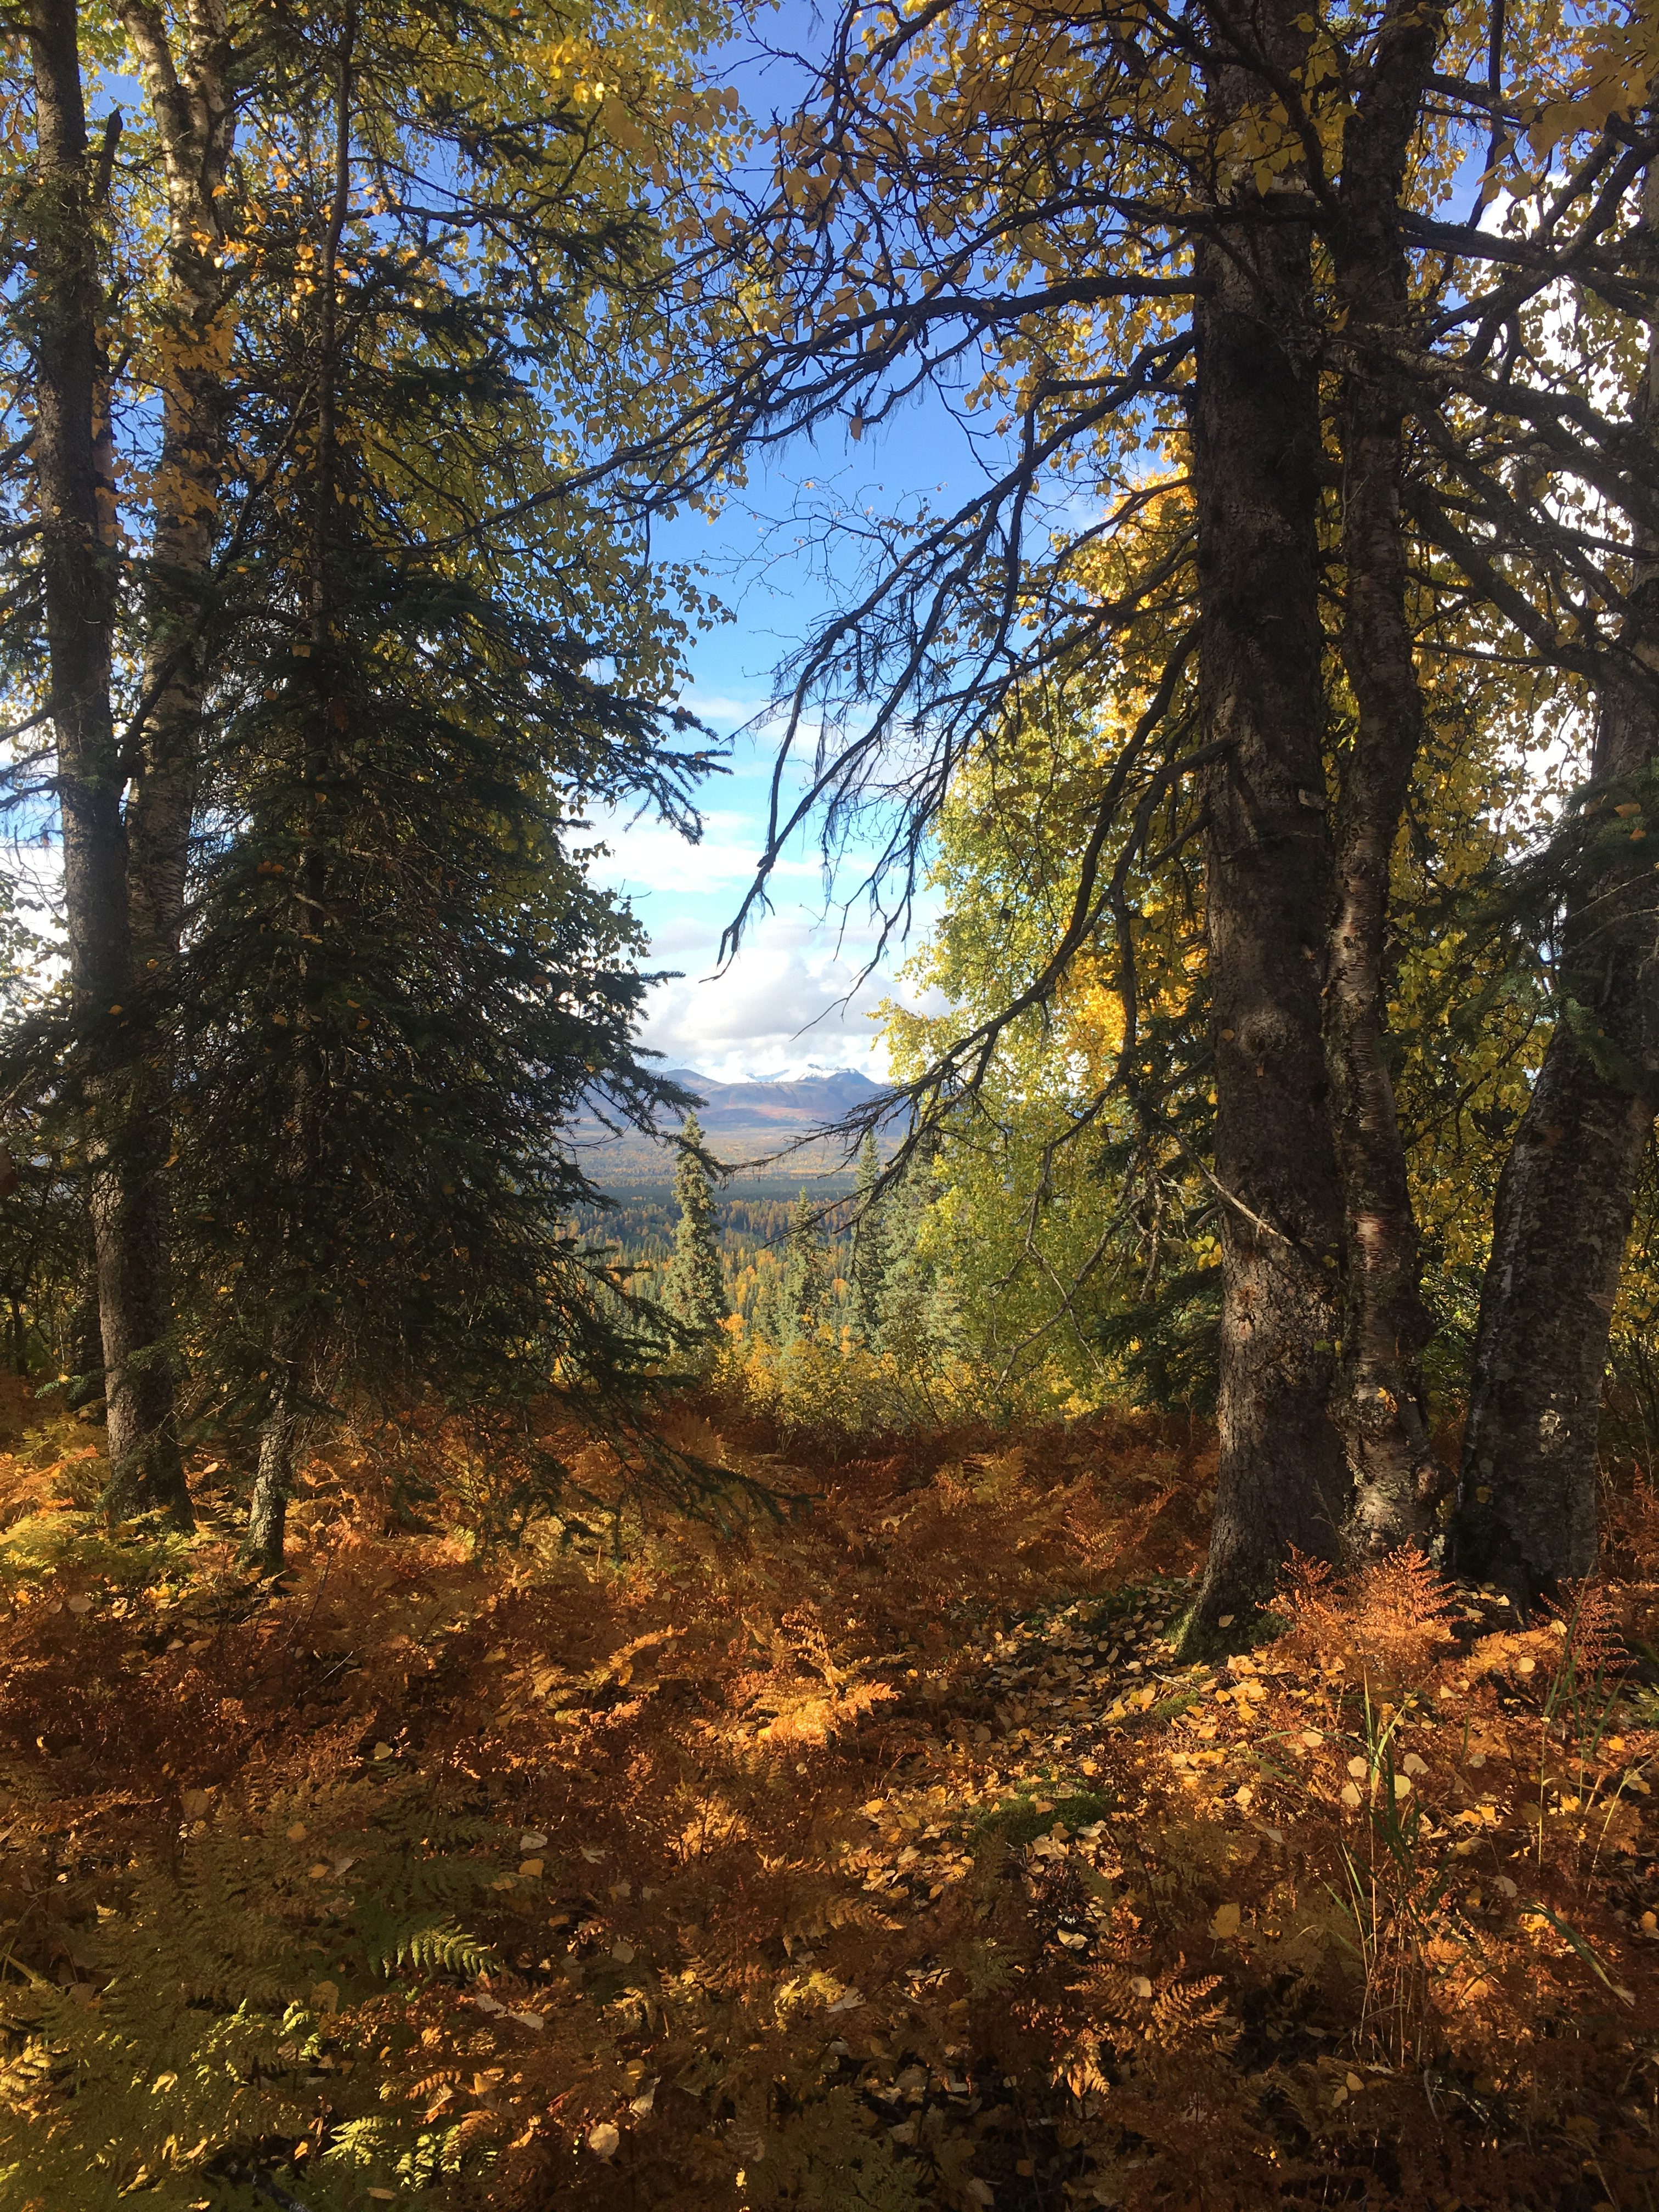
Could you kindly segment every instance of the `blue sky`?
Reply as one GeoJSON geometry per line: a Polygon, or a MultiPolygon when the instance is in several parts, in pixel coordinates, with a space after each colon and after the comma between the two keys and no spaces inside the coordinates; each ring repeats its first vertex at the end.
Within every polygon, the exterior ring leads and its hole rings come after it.
{"type": "Polygon", "coordinates": [[[691,553],[706,566],[706,582],[735,617],[698,641],[685,704],[732,744],[727,775],[712,780],[706,794],[704,840],[693,847],[656,822],[612,818],[604,825],[610,856],[596,872],[627,895],[652,936],[652,963],[683,973],[653,993],[644,1041],[670,1061],[721,1079],[794,1074],[815,1066],[856,1067],[879,1079],[886,1067],[874,1013],[886,996],[915,997],[896,975],[903,951],[858,985],[874,940],[865,915],[842,915],[814,844],[800,841],[773,873],[773,910],[758,920],[733,963],[717,974],[719,939],[750,883],[764,832],[776,732],[747,728],[768,707],[775,668],[854,576],[824,574],[825,542],[796,528],[796,501],[828,495],[859,507],[878,500],[884,512],[922,494],[934,499],[975,465],[945,408],[915,405],[896,426],[832,447],[802,442],[754,479],[713,523],[693,518],[677,526],[668,550],[691,553]]]}
{"type": "MultiPolygon", "coordinates": [[[[710,781],[702,845],[690,847],[654,822],[611,820],[604,825],[611,855],[597,872],[627,894],[652,937],[652,963],[683,973],[653,993],[645,1041],[670,1061],[721,1079],[793,1074],[813,1066],[856,1067],[880,1079],[886,1066],[873,1014],[887,995],[914,996],[896,977],[902,950],[847,998],[868,960],[872,939],[860,915],[842,916],[815,848],[805,842],[773,872],[773,910],[759,919],[734,962],[717,975],[719,939],[750,884],[763,839],[775,738],[765,728],[738,734],[767,708],[777,665],[854,577],[836,542],[799,543],[796,507],[829,496],[856,507],[878,501],[884,513],[921,495],[935,499],[975,465],[946,409],[936,401],[913,405],[899,422],[854,443],[843,434],[798,444],[753,468],[750,485],[712,522],[689,516],[658,542],[667,555],[688,555],[705,564],[707,585],[735,617],[697,642],[685,704],[721,736],[734,738],[728,775],[710,781]]],[[[769,59],[744,35],[715,64],[720,80],[738,85],[752,114],[793,104],[803,74],[786,60],[769,59]]],[[[814,54],[827,35],[809,0],[786,0],[763,11],[767,44],[814,54]]]]}

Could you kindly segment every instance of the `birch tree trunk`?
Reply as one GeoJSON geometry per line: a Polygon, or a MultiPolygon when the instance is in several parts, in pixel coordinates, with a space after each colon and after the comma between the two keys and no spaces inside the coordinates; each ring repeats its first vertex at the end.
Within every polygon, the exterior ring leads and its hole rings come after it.
{"type": "Polygon", "coordinates": [[[115,554],[105,520],[109,488],[100,458],[100,292],[74,0],[30,0],[29,38],[36,105],[38,182],[32,198],[35,240],[36,462],[51,712],[56,737],[71,985],[87,1055],[91,1194],[108,1425],[109,1504],[118,1512],[156,1508],[187,1522],[190,1510],[179,1451],[171,1361],[159,1155],[136,1087],[130,1011],[133,978],[122,802],[124,775],[112,722],[111,678],[117,594],[115,554]]]}

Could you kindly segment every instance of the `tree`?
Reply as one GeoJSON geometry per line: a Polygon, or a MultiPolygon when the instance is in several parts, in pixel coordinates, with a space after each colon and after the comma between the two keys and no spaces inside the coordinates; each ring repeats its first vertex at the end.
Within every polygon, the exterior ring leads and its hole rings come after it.
{"type": "Polygon", "coordinates": [[[481,253],[495,271],[490,289],[434,303],[432,270],[398,234],[398,139],[364,99],[383,58],[351,9],[295,34],[288,95],[310,154],[289,171],[290,258],[308,307],[243,315],[240,566],[258,579],[216,698],[222,737],[205,765],[220,830],[205,853],[179,975],[185,1241],[191,1279],[208,1291],[198,1386],[225,1417],[257,1421],[260,1437],[249,1551],[276,1567],[295,1453],[316,1425],[363,1401],[503,1407],[527,1424],[535,1399],[557,1384],[586,1410],[628,1425],[647,1358],[646,1317],[564,1224],[597,1196],[558,1138],[591,1091],[638,1124],[684,1099],[635,1059],[640,937],[624,907],[587,884],[576,829],[586,799],[650,803],[693,832],[688,799],[708,756],[682,744],[652,690],[649,592],[635,629],[615,627],[616,680],[596,682],[580,617],[607,604],[597,531],[574,578],[546,578],[533,565],[551,530],[532,498],[513,559],[503,525],[486,542],[471,519],[480,503],[544,478],[541,442],[553,429],[537,366],[577,311],[573,296],[507,323],[514,281],[538,290],[546,277],[550,191],[565,192],[561,244],[590,323],[652,251],[649,229],[585,200],[558,142],[529,143],[521,119],[472,102],[464,135],[480,198],[448,175],[447,240],[422,207],[418,231],[458,280],[481,253]]]}
{"type": "Polygon", "coordinates": [[[56,744],[75,1041],[89,1125],[90,1187],[107,1413],[111,1503],[118,1511],[154,1507],[182,1522],[190,1518],[174,1416],[163,1201],[144,1068],[131,1049],[137,1010],[121,794],[125,778],[112,700],[120,557],[112,529],[110,470],[103,427],[109,406],[100,322],[104,307],[94,207],[99,196],[88,147],[75,0],[34,0],[29,15],[39,176],[28,204],[34,255],[29,297],[34,360],[33,465],[40,516],[40,591],[47,640],[47,705],[56,744]]]}
{"type": "MultiPolygon", "coordinates": [[[[1604,675],[1589,781],[1565,841],[1554,990],[1558,1019],[1499,1182],[1471,1373],[1469,1407],[1449,1552],[1462,1572],[1510,1585],[1527,1600],[1594,1571],[1598,1553],[1597,1458],[1608,1343],[1639,1179],[1659,1107],[1659,1035],[1652,974],[1659,952],[1659,910],[1644,841],[1659,748],[1659,517],[1638,505],[1616,656],[1604,675]]],[[[1629,248],[1633,273],[1645,283],[1646,332],[1635,382],[1632,430],[1651,455],[1659,423],[1654,286],[1659,276],[1659,170],[1650,165],[1629,248]]]]}
{"type": "MultiPolygon", "coordinates": [[[[3,609],[8,653],[25,691],[40,681],[35,590],[45,599],[70,921],[73,1022],[33,1019],[12,1037],[13,1101],[77,1094],[87,1115],[115,1502],[187,1514],[173,1407],[174,1321],[167,1255],[172,1174],[210,1156],[173,1139],[174,1086],[199,1110],[206,1093],[175,1057],[184,1032],[226,1050],[210,979],[237,966],[222,894],[236,839],[297,838],[304,860],[276,859],[295,923],[318,890],[318,780],[300,771],[339,756],[338,698],[312,690],[311,737],[295,719],[305,659],[323,669],[317,607],[362,517],[327,514],[362,491],[376,525],[396,514],[343,593],[359,610],[420,568],[405,604],[439,621],[463,603],[513,606],[466,680],[535,733],[507,741],[496,765],[515,787],[495,832],[558,846],[544,888],[571,895],[568,927],[535,895],[524,933],[576,962],[568,1011],[611,1036],[630,1020],[637,940],[623,916],[586,899],[569,826],[588,793],[656,795],[684,823],[695,752],[662,743],[656,718],[679,679],[679,645],[702,605],[682,569],[647,562],[643,530],[569,480],[594,421],[643,427],[665,407],[654,368],[665,333],[660,234],[643,204],[646,166],[688,129],[717,157],[722,104],[697,92],[688,56],[714,21],[696,3],[623,23],[465,9],[443,26],[361,4],[250,27],[210,6],[176,21],[137,0],[95,18],[92,50],[143,82],[151,113],[88,148],[75,12],[42,4],[33,46],[43,185],[33,204],[38,276],[8,327],[8,401],[46,426],[14,441],[1,464],[19,519],[14,544],[33,543],[33,504],[58,518],[3,609]],[[615,674],[607,688],[576,673],[601,643],[615,674]],[[100,351],[119,301],[122,346],[100,351]]],[[[301,1184],[319,1141],[295,1093],[271,1127],[278,1188],[301,1184]]],[[[191,1394],[246,1348],[217,1357],[216,1309],[195,1306],[191,1394]]],[[[501,895],[522,854],[473,885],[479,925],[501,895]]],[[[627,1110],[647,1115],[659,1095],[633,1071],[621,1076],[627,1110]]],[[[398,676],[406,707],[422,646],[398,676]]],[[[34,798],[25,761],[14,788],[34,798]]]]}
{"type": "Polygon", "coordinates": [[[693,1340],[698,1357],[707,1360],[730,1310],[717,1233],[716,1210],[704,1158],[702,1133],[694,1111],[688,1110],[682,1123],[673,1191],[678,1209],[674,1251],[662,1278],[662,1304],[693,1340]]]}
{"type": "Polygon", "coordinates": [[[850,1323],[855,1334],[872,1350],[880,1346],[880,1315],[890,1254],[886,1203],[882,1184],[880,1154],[873,1132],[866,1132],[859,1150],[854,1205],[848,1305],[850,1323]]]}
{"type": "Polygon", "coordinates": [[[792,1218],[769,1319],[777,1348],[787,1351],[804,1338],[810,1338],[828,1317],[829,1277],[819,1212],[804,1190],[799,1194],[792,1218]]]}
{"type": "Polygon", "coordinates": [[[1075,902],[1041,960],[904,1087],[922,1128],[938,1125],[983,1079],[1011,1024],[1053,1000],[1076,963],[1107,949],[1127,1018],[1113,1079],[1153,1132],[1164,1103],[1143,1077],[1137,986],[1139,883],[1172,848],[1205,841],[1216,1091],[1212,1174],[1224,1221],[1221,1502],[1201,1615],[1235,1612],[1272,1584],[1285,1544],[1360,1553],[1423,1534],[1433,1489],[1419,1368],[1426,1322],[1388,1031],[1391,883],[1425,734],[1425,653],[1478,668],[1553,670],[1576,685],[1650,683],[1625,636],[1624,554],[1595,537],[1605,500],[1638,523],[1654,497],[1650,459],[1589,392],[1608,362],[1626,380],[1647,280],[1625,241],[1649,146],[1652,34],[1632,21],[1575,27],[1387,0],[1350,20],[1218,3],[1176,17],[1133,8],[1013,17],[965,3],[898,19],[852,6],[839,18],[820,85],[777,127],[769,188],[714,227],[698,269],[711,328],[728,305],[736,368],[677,449],[693,484],[743,445],[843,419],[855,441],[892,418],[922,382],[945,394],[968,359],[966,407],[992,410],[986,479],[951,513],[894,517],[866,532],[873,568],[788,669],[788,734],[830,726],[799,800],[779,806],[744,927],[788,837],[820,809],[830,845],[872,816],[885,826],[865,881],[883,930],[903,927],[929,832],[963,765],[996,742],[1011,701],[1043,683],[1092,687],[1140,710],[1102,780],[1075,902]],[[1468,219],[1438,212],[1462,158],[1484,140],[1486,167],[1468,219]],[[1339,507],[1323,457],[1334,447],[1345,473],[1339,507]],[[1098,496],[1078,521],[1077,481],[1098,496]],[[1559,321],[1563,284],[1581,319],[1559,321]]]}
{"type": "Polygon", "coordinates": [[[951,1340],[948,1289],[941,1279],[939,1257],[930,1238],[932,1194],[925,1169],[915,1167],[896,1183],[888,1203],[890,1254],[879,1297],[878,1337],[881,1350],[893,1358],[906,1374],[926,1377],[939,1356],[955,1348],[951,1340]]]}

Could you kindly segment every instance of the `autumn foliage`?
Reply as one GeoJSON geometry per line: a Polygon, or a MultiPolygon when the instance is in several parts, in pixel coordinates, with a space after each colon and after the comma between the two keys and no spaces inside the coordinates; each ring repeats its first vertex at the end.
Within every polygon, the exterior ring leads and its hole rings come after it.
{"type": "Polygon", "coordinates": [[[1170,1640],[1200,1559],[1210,1462],[1184,1430],[1107,1420],[995,1443],[958,1437],[834,1470],[787,1464],[756,1424],[709,1401],[678,1416],[674,1438],[811,1501],[737,1530],[643,1520],[624,1499],[615,1534],[537,1525],[518,1548],[392,1522],[387,1455],[420,1452],[446,1514],[480,1519],[478,1455],[441,1424],[370,1437],[309,1470],[287,1584],[274,1592],[237,1571],[230,1529],[156,1540],[82,1510],[97,1472],[74,1426],[32,1434],[4,1463],[0,1906],[9,1924],[0,2200],[23,2208],[252,2205],[256,2182],[318,2212],[420,2197],[436,2206],[949,2207],[1649,2204],[1653,2179],[1654,1698],[1629,1655],[1656,1602],[1638,1500],[1628,1577],[1526,1628],[1402,1554],[1346,1587],[1304,1570],[1254,1644],[1216,1665],[1179,1660],[1170,1640]]]}

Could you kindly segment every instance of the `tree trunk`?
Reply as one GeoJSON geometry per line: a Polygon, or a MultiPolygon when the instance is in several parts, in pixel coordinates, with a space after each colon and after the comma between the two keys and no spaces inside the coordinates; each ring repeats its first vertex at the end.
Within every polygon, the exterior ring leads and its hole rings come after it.
{"type": "Polygon", "coordinates": [[[222,191],[234,142],[235,116],[229,93],[230,49],[221,0],[204,0],[188,12],[181,63],[175,62],[162,13],[143,0],[127,0],[121,16],[138,54],[161,148],[168,202],[167,287],[163,326],[169,341],[152,551],[146,581],[143,718],[127,811],[129,892],[135,956],[141,975],[170,967],[179,942],[199,761],[205,641],[214,547],[225,470],[227,374],[232,332],[221,258],[225,240],[222,191]]]}
{"type": "MultiPolygon", "coordinates": [[[[1461,1573],[1504,1584],[1523,1607],[1595,1570],[1598,1553],[1597,1452],[1607,1344],[1639,1171],[1659,1101],[1659,944],[1650,846],[1639,817],[1612,860],[1571,890],[1556,981],[1558,1022],[1499,1182],[1491,1254],[1483,1285],[1449,1559],[1461,1573]]],[[[1592,782],[1618,786],[1644,776],[1659,759],[1659,545],[1641,533],[1618,661],[1602,688],[1592,782]]],[[[1659,426],[1659,337],[1651,325],[1636,420],[1650,444],[1659,426]]],[[[1659,170],[1648,172],[1641,228],[1644,274],[1659,272],[1659,170]]]]}
{"type": "Polygon", "coordinates": [[[178,1446],[168,1334],[163,1221],[151,1115],[137,1111],[128,1004],[132,979],[121,799],[124,780],[113,731],[110,684],[116,598],[113,548],[105,529],[98,422],[100,409],[100,283],[88,185],[88,145],[74,0],[31,0],[30,37],[36,104],[38,182],[34,191],[37,464],[51,709],[57,742],[71,984],[87,1057],[91,1196],[107,1403],[110,1506],[118,1512],[159,1509],[187,1522],[190,1511],[178,1446]]]}
{"type": "Polygon", "coordinates": [[[284,1560],[286,1514],[293,1484],[293,1475],[300,1426],[292,1382],[284,1381],[278,1389],[260,1432],[258,1468],[241,1557],[244,1564],[269,1575],[281,1572],[284,1560]]]}
{"type": "MultiPolygon", "coordinates": [[[[297,868],[307,905],[295,916],[298,931],[327,903],[327,867],[318,797],[332,760],[331,735],[342,719],[330,588],[338,478],[337,393],[339,360],[337,287],[339,246],[349,206],[351,108],[356,11],[348,5],[336,58],[335,177],[319,269],[318,407],[311,555],[311,668],[319,690],[304,737],[307,839],[297,868]]],[[[273,1574],[281,1571],[295,1456],[302,1435],[316,1425],[318,1345],[315,1318],[307,1311],[304,1284],[282,1270],[267,1290],[268,1310],[273,1312],[270,1353],[276,1382],[260,1439],[259,1460],[242,1558],[273,1574]]],[[[298,1234],[307,1193],[317,1171],[324,1069],[314,1048],[298,1055],[294,1073],[284,1243],[298,1234]]],[[[308,956],[301,953],[298,966],[303,978],[308,956]]]]}
{"type": "Polygon", "coordinates": [[[1341,647],[1358,713],[1353,744],[1343,760],[1336,822],[1335,886],[1327,969],[1324,1042],[1344,1213],[1342,1351],[1333,1406],[1355,1486],[1343,1544],[1347,1556],[1368,1557],[1411,1540],[1426,1543],[1438,1475],[1429,1440],[1420,1356],[1432,1328],[1420,1291],[1417,1232],[1384,1039],[1387,1017],[1384,957],[1391,859],[1423,738],[1424,716],[1407,605],[1407,561],[1399,507],[1406,405],[1389,349],[1410,316],[1407,269],[1396,225],[1406,161],[1442,32],[1442,10],[1396,0],[1346,132],[1334,254],[1344,343],[1352,350],[1340,401],[1346,613],[1341,647]]]}
{"type": "Polygon", "coordinates": [[[82,1232],[77,1297],[70,1317],[66,1364],[72,1378],[65,1402],[71,1412],[98,1403],[104,1399],[103,1359],[99,1306],[96,1243],[89,1211],[82,1213],[82,1232]]]}
{"type": "MultiPolygon", "coordinates": [[[[1201,629],[1200,699],[1206,739],[1228,749],[1208,778],[1205,869],[1216,1091],[1215,1169],[1222,1189],[1223,1302],[1218,1495],[1209,1561],[1194,1621],[1208,1627],[1268,1596],[1289,1549],[1333,1558],[1349,1491],[1342,1448],[1326,1409],[1334,1366],[1341,1207],[1327,1104],[1321,1030],[1321,987],[1332,873],[1322,761],[1324,710],[1316,532],[1320,426],[1310,294],[1310,235],[1292,168],[1287,187],[1261,197],[1246,182],[1224,186],[1215,229],[1200,243],[1196,393],[1192,416],[1201,629]]],[[[1286,3],[1266,12],[1274,60],[1292,68],[1305,41],[1286,3]]],[[[1249,98],[1227,70],[1218,91],[1219,121],[1233,119],[1249,98]]]]}

